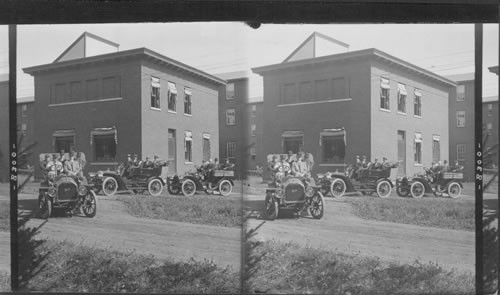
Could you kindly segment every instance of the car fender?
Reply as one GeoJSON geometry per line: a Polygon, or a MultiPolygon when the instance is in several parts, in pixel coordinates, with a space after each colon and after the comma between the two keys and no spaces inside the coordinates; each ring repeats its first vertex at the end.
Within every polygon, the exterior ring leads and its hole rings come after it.
{"type": "Polygon", "coordinates": [[[147,183],[149,184],[149,182],[155,179],[159,179],[162,184],[162,185],[166,185],[166,183],[161,177],[157,176],[152,176],[148,178],[146,182],[147,183]]]}
{"type": "Polygon", "coordinates": [[[412,179],[409,184],[411,186],[412,183],[416,181],[419,181],[424,184],[425,189],[425,193],[431,193],[433,192],[432,188],[428,182],[428,181],[423,178],[420,177],[416,177],[412,179]]]}
{"type": "Polygon", "coordinates": [[[376,185],[377,185],[382,181],[388,181],[390,183],[391,187],[394,187],[394,184],[390,179],[386,178],[381,178],[376,181],[376,185]]]}
{"type": "Polygon", "coordinates": [[[232,185],[234,186],[234,182],[231,178],[225,177],[222,178],[217,181],[217,185],[218,187],[220,183],[224,180],[228,180],[231,184],[232,185]]]}
{"type": "Polygon", "coordinates": [[[354,186],[349,178],[349,177],[346,176],[341,174],[332,174],[331,176],[330,185],[335,178],[339,178],[343,180],[345,182],[346,186],[346,192],[354,192],[355,190],[354,186]]]}

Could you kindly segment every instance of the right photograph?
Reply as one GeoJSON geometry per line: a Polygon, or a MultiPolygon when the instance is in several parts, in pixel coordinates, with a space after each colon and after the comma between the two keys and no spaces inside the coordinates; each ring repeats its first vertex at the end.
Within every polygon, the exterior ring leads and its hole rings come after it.
{"type": "Polygon", "coordinates": [[[246,216],[245,227],[243,287],[245,292],[334,294],[476,294],[475,155],[475,87],[482,87],[483,132],[485,151],[483,155],[485,218],[491,226],[484,233],[485,295],[497,291],[498,236],[497,231],[498,217],[498,25],[483,25],[483,83],[475,83],[475,24],[285,25],[263,25],[256,29],[248,28],[248,62],[252,70],[246,81],[248,91],[245,127],[250,135],[246,137],[248,177],[243,189],[246,216]]]}

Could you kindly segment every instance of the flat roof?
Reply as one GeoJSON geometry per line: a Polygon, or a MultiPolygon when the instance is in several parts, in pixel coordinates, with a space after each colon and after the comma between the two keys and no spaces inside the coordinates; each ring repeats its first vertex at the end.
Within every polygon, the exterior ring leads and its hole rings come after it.
{"type": "Polygon", "coordinates": [[[261,75],[266,72],[277,71],[289,68],[327,62],[332,62],[365,57],[375,57],[387,63],[394,64],[406,68],[406,69],[423,75],[449,86],[456,86],[455,82],[435,73],[417,66],[379,50],[374,48],[367,49],[331,55],[288,62],[252,68],[253,72],[261,75]]]}
{"type": "Polygon", "coordinates": [[[453,81],[458,82],[473,81],[475,78],[475,74],[473,73],[460,73],[462,74],[446,75],[445,77],[453,81]]]}
{"type": "Polygon", "coordinates": [[[161,64],[167,64],[178,69],[217,84],[221,84],[225,85],[226,81],[200,70],[175,60],[144,47],[135,49],[88,57],[41,65],[23,68],[24,72],[33,76],[44,71],[51,71],[64,69],[68,67],[77,66],[85,64],[108,61],[127,58],[134,56],[149,58],[152,60],[161,64]]]}

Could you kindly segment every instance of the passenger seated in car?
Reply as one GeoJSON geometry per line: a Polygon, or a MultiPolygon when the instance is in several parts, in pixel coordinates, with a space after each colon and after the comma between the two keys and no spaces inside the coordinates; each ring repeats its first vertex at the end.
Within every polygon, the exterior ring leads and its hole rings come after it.
{"type": "Polygon", "coordinates": [[[142,167],[140,168],[152,168],[153,166],[153,162],[151,161],[150,160],[148,156],[146,156],[145,160],[142,164],[142,167]]]}
{"type": "Polygon", "coordinates": [[[447,160],[444,160],[442,170],[442,172],[448,172],[450,171],[450,167],[447,160]]]}
{"type": "Polygon", "coordinates": [[[309,170],[304,158],[304,153],[300,151],[297,155],[297,160],[293,163],[291,171],[291,174],[298,177],[308,177],[309,175],[309,170]]]}
{"type": "Polygon", "coordinates": [[[59,175],[64,172],[64,168],[62,163],[60,159],[61,158],[60,154],[55,153],[54,166],[54,171],[55,171],[57,175],[59,175]]]}
{"type": "Polygon", "coordinates": [[[375,158],[373,163],[370,167],[369,169],[374,170],[380,170],[382,169],[382,165],[379,161],[378,158],[375,158]]]}
{"type": "Polygon", "coordinates": [[[454,164],[451,168],[450,166],[450,172],[458,172],[462,170],[463,168],[463,166],[459,165],[459,164],[458,160],[455,160],[454,164]]]}

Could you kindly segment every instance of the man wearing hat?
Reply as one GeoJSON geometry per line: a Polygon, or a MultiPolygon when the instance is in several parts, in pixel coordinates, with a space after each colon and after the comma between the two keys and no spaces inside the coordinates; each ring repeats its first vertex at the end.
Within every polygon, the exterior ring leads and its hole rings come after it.
{"type": "Polygon", "coordinates": [[[376,159],[375,157],[374,162],[371,166],[371,169],[374,170],[378,170],[382,168],[382,164],[379,161],[377,157],[376,159]]]}
{"type": "Polygon", "coordinates": [[[361,166],[366,169],[367,168],[369,163],[368,163],[366,155],[363,155],[362,158],[361,166]]]}

